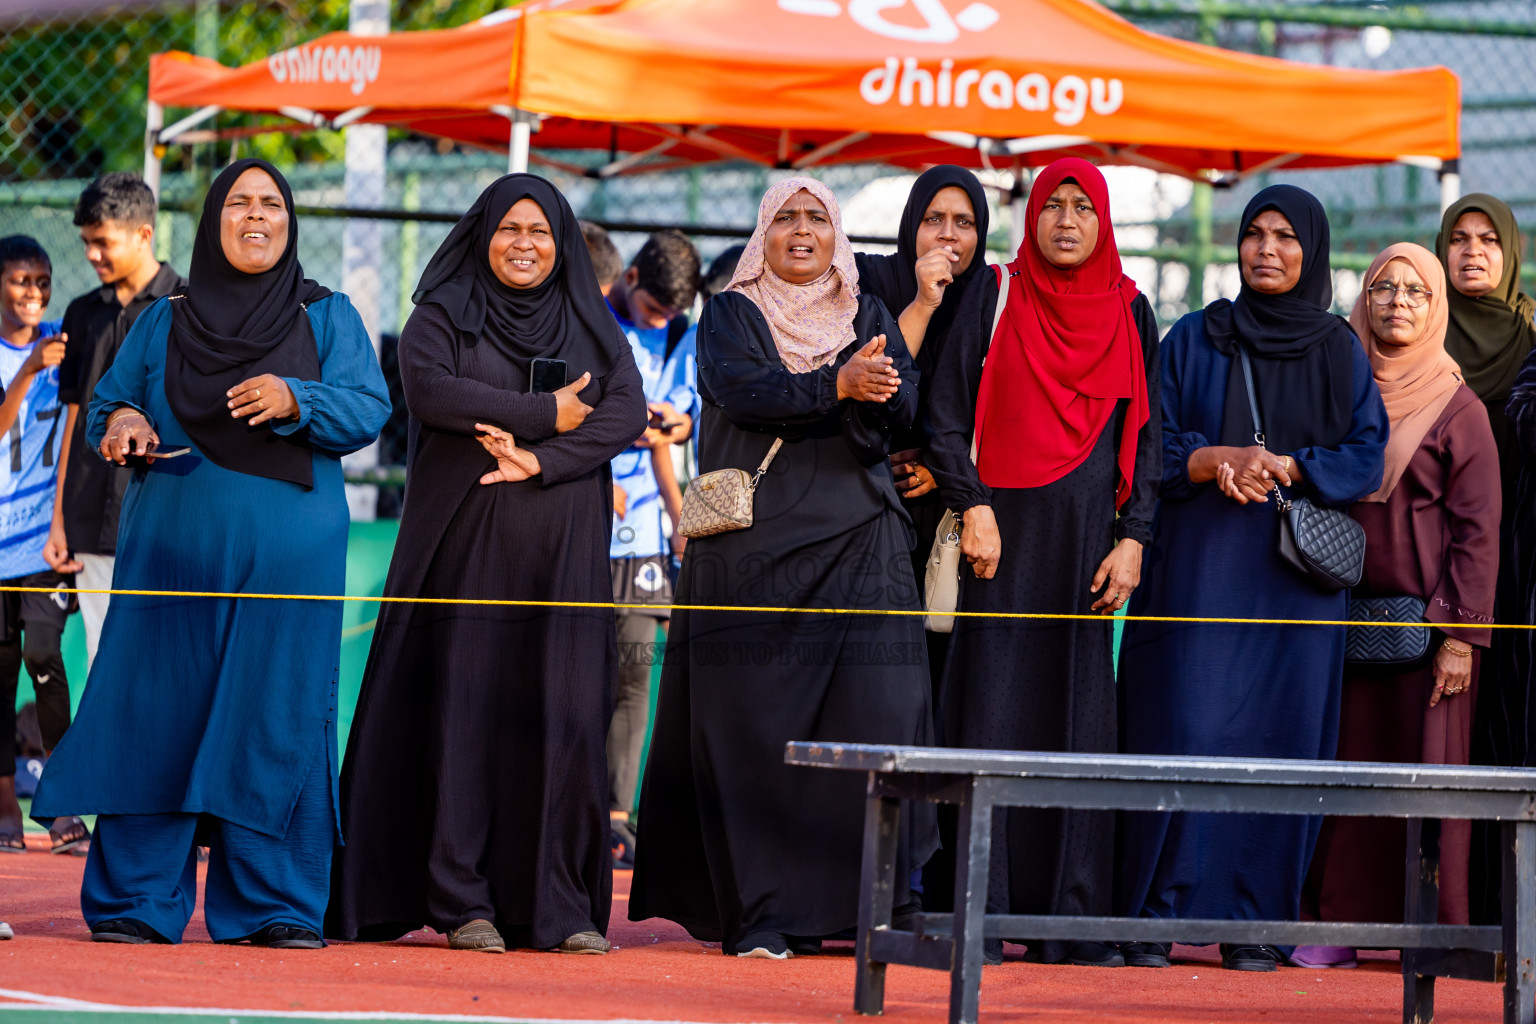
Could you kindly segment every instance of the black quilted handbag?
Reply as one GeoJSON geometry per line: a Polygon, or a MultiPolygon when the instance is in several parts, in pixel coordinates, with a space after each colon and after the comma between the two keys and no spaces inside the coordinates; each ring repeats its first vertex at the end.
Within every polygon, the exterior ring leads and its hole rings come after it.
{"type": "MultiPolygon", "coordinates": [[[[1324,590],[1349,589],[1359,584],[1363,574],[1366,538],[1363,527],[1343,511],[1316,505],[1306,498],[1287,499],[1276,486],[1276,507],[1281,516],[1279,547],[1280,555],[1324,590]]],[[[1253,383],[1251,365],[1246,350],[1238,347],[1250,409],[1255,427],[1255,440],[1261,447],[1265,443],[1253,383]]]]}
{"type": "Polygon", "coordinates": [[[1360,666],[1410,668],[1423,664],[1432,652],[1432,628],[1428,626],[1381,626],[1374,623],[1425,623],[1425,601],[1416,597],[1405,596],[1351,598],[1346,640],[1345,659],[1348,664],[1360,666]]]}
{"type": "Polygon", "coordinates": [[[1316,505],[1305,498],[1288,499],[1282,496],[1277,485],[1277,509],[1281,516],[1279,549],[1281,556],[1325,590],[1348,589],[1358,585],[1362,577],[1366,540],[1363,527],[1342,511],[1316,505]]]}

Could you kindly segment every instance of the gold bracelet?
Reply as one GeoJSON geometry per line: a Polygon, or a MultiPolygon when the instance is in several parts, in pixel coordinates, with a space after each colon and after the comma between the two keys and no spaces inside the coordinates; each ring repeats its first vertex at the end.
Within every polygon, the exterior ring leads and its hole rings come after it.
{"type": "Polygon", "coordinates": [[[125,405],[115,409],[108,415],[107,426],[109,427],[121,418],[126,418],[126,415],[120,416],[120,414],[127,414],[136,415],[143,418],[144,414],[138,409],[134,407],[125,405]]]}
{"type": "Polygon", "coordinates": [[[1450,639],[1445,639],[1442,643],[1442,647],[1449,652],[1458,657],[1471,657],[1473,651],[1470,646],[1465,650],[1460,650],[1453,646],[1450,639]]]}

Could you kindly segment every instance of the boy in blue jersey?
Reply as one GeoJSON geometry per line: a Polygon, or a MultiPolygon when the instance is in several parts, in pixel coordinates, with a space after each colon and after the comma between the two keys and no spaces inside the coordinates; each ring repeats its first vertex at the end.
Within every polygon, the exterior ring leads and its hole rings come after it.
{"type": "MultiPolygon", "coordinates": [[[[0,586],[44,588],[44,593],[0,592],[0,737],[14,737],[16,693],[23,661],[33,682],[44,748],[51,753],[70,723],[70,700],[60,643],[70,605],[61,580],[44,559],[43,550],[52,520],[58,457],[64,430],[60,417],[58,366],[64,358],[66,337],[59,334],[59,321],[42,320],[51,298],[51,261],[37,241],[25,235],[0,237],[0,381],[5,387],[0,406],[0,437],[6,438],[8,458],[0,453],[0,586]]],[[[15,792],[13,757],[0,757],[0,852],[23,852],[22,819],[15,792]]],[[[73,852],[89,838],[79,817],[56,820],[51,831],[54,852],[73,852]]]]}
{"type": "Polygon", "coordinates": [[[682,319],[697,294],[701,262],[697,250],[680,230],[654,233],[608,292],[608,301],[633,349],[652,419],[644,435],[612,461],[616,522],[610,550],[614,602],[648,607],[618,610],[619,682],[607,743],[611,822],[616,860],[619,866],[632,867],[634,838],[631,826],[649,717],[651,675],[659,650],[657,631],[665,632],[672,596],[672,555],[682,553],[683,539],[676,531],[681,498],[672,460],[672,447],[690,440],[696,407],[694,330],[682,319]]]}

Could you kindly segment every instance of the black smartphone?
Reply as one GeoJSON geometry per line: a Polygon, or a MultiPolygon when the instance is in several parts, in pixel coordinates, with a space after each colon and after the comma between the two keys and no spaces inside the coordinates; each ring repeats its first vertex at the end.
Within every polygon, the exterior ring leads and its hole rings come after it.
{"type": "Polygon", "coordinates": [[[534,393],[550,393],[567,386],[567,361],[559,359],[534,358],[531,363],[529,392],[534,393]]]}
{"type": "Polygon", "coordinates": [[[157,442],[152,442],[139,449],[136,443],[131,443],[131,449],[128,454],[131,457],[141,458],[168,459],[188,454],[192,451],[190,447],[164,445],[157,442]]]}
{"type": "Polygon", "coordinates": [[[663,421],[663,417],[661,413],[652,412],[649,418],[649,426],[665,432],[669,432],[682,424],[683,420],[669,421],[663,421]]]}

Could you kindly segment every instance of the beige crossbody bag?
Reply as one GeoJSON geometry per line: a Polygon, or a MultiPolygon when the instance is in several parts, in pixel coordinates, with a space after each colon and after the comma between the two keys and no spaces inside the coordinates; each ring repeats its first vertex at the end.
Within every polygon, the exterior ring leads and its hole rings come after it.
{"type": "Polygon", "coordinates": [[[753,506],[755,489],[783,444],[782,438],[777,438],[754,474],[735,468],[721,469],[700,475],[690,482],[684,495],[678,528],[683,538],[692,539],[748,528],[753,525],[753,506]]]}
{"type": "MultiPolygon", "coordinates": [[[[924,629],[935,632],[948,633],[953,631],[954,615],[958,605],[958,592],[962,558],[960,546],[961,517],[947,508],[937,530],[927,562],[925,577],[925,608],[924,629]]],[[[1005,266],[998,266],[1000,292],[988,344],[989,348],[1000,323],[1006,304],[1006,285],[1009,275],[1005,266]]],[[[970,458],[974,465],[977,454],[975,425],[970,450],[970,458]]]]}

